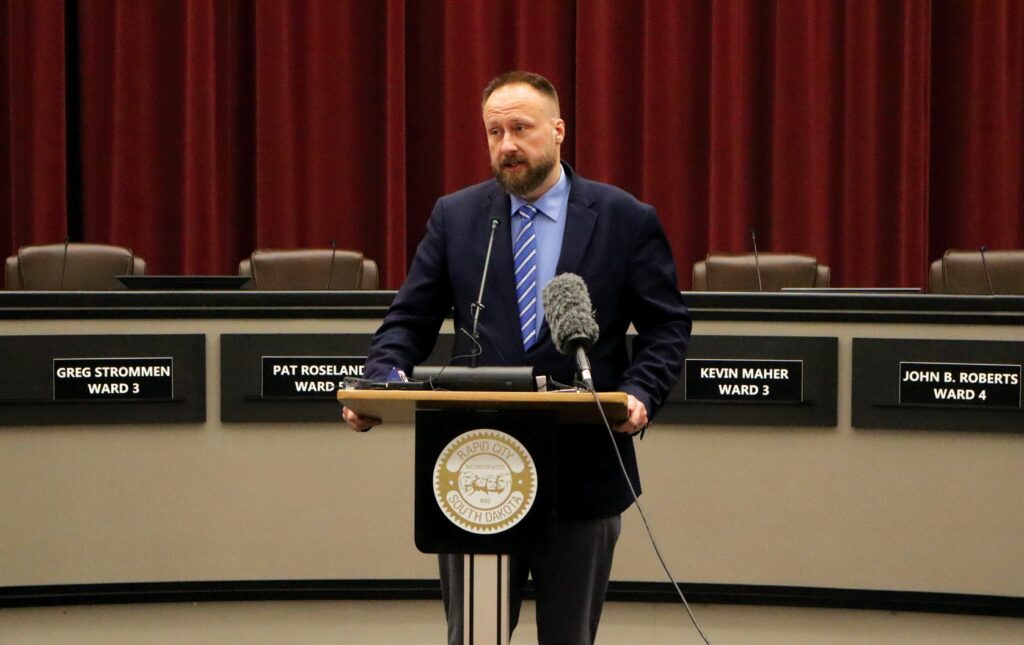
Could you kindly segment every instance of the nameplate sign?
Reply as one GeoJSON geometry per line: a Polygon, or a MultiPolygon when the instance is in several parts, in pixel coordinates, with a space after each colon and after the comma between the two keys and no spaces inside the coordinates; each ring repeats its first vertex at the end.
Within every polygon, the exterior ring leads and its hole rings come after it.
{"type": "Polygon", "coordinates": [[[337,390],[343,383],[345,377],[362,377],[364,356],[262,356],[262,397],[268,398],[324,399],[335,400],[337,390]]]}
{"type": "Polygon", "coordinates": [[[685,374],[685,397],[687,401],[743,402],[769,402],[798,403],[803,401],[803,360],[753,359],[702,359],[686,359],[685,374]]]}
{"type": "Polygon", "coordinates": [[[173,357],[119,357],[115,358],[53,358],[53,401],[118,400],[144,400],[149,401],[172,400],[174,396],[173,357]]]}
{"type": "Polygon", "coordinates": [[[1021,407],[1021,364],[994,364],[915,362],[899,362],[899,404],[914,404],[979,407],[1021,407]]]}

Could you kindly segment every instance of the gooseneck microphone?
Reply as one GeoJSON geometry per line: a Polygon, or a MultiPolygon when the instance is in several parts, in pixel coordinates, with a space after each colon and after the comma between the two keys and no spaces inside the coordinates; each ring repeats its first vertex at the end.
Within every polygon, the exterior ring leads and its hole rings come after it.
{"type": "Polygon", "coordinates": [[[64,279],[68,257],[68,252],[70,240],[70,236],[66,236],[65,238],[63,251],[61,268],[59,280],[58,290],[63,290],[64,279]]]}
{"type": "Polygon", "coordinates": [[[563,273],[552,279],[542,290],[542,299],[553,342],[557,350],[564,355],[575,357],[582,381],[590,391],[594,390],[591,368],[587,354],[599,337],[599,327],[594,317],[593,308],[586,283],[580,276],[572,273],[563,273]]]}
{"type": "Polygon", "coordinates": [[[986,277],[989,291],[989,295],[995,295],[991,277],[989,270],[986,259],[986,246],[982,245],[979,250],[981,257],[983,269],[986,277]]]}
{"type": "Polygon", "coordinates": [[[331,243],[332,254],[331,255],[329,271],[329,275],[326,287],[327,290],[330,290],[333,278],[333,274],[334,270],[337,246],[336,243],[336,238],[332,238],[331,243]]]}
{"type": "MultiPolygon", "coordinates": [[[[490,261],[492,254],[495,232],[502,220],[496,217],[491,219],[491,229],[481,277],[479,290],[477,300],[470,305],[473,318],[471,336],[474,341],[478,341],[479,337],[478,333],[479,317],[482,309],[484,308],[483,299],[490,261]]],[[[477,367],[477,354],[470,356],[471,366],[477,367]]]]}
{"type": "Polygon", "coordinates": [[[758,287],[758,291],[763,291],[762,276],[759,261],[758,249],[757,249],[755,228],[751,227],[750,231],[752,239],[752,243],[758,287]]]}

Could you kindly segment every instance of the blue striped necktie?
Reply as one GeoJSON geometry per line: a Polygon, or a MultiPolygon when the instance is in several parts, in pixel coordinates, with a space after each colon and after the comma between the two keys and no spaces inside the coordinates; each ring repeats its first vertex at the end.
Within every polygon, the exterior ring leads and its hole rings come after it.
{"type": "Polygon", "coordinates": [[[524,350],[528,350],[536,342],[539,328],[537,317],[537,240],[534,220],[539,211],[532,205],[526,204],[519,208],[516,214],[522,217],[524,222],[513,245],[517,300],[524,350]]]}

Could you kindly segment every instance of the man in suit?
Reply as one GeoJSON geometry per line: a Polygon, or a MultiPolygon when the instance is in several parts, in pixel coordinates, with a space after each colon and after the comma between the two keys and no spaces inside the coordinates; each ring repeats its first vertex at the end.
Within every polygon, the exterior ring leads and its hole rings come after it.
{"type": "MultiPolygon", "coordinates": [[[[480,327],[479,347],[475,347],[468,333],[458,333],[453,357],[477,352],[479,365],[528,365],[562,383],[574,382],[575,360],[557,353],[544,317],[541,289],[556,273],[580,274],[587,284],[601,334],[589,354],[596,389],[628,393],[628,419],[614,427],[614,438],[594,426],[561,426],[555,431],[558,467],[556,540],[545,553],[513,560],[512,626],[518,617],[520,588],[529,571],[535,581],[539,643],[592,643],[595,637],[621,523],[620,516],[640,490],[633,437],[643,431],[679,377],[692,323],[678,288],[671,250],[654,209],[618,188],[585,179],[559,160],[566,129],[554,86],[540,75],[515,70],[495,78],[484,91],[483,118],[495,178],[440,198],[435,206],[405,282],[371,343],[363,373],[369,379],[383,379],[396,368],[407,372],[430,354],[443,319],[453,310],[455,330],[471,329],[471,306],[478,293],[492,221],[498,220],[480,327]],[[630,357],[625,334],[632,323],[637,332],[630,357]],[[623,474],[616,447],[630,479],[623,474]]],[[[461,643],[462,557],[441,556],[441,577],[451,643],[461,643]]],[[[344,419],[356,430],[365,431],[381,421],[344,409],[344,419]]]]}

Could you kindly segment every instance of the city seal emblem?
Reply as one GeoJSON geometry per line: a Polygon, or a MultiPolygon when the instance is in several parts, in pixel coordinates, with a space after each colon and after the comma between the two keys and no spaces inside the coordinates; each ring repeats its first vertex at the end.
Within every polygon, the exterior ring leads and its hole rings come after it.
{"type": "Polygon", "coordinates": [[[524,518],[535,500],[537,491],[536,467],[533,458],[520,442],[506,433],[492,429],[478,429],[461,434],[448,444],[437,459],[433,474],[434,493],[441,510],[449,520],[464,530],[478,534],[494,534],[510,529],[524,518]]]}

